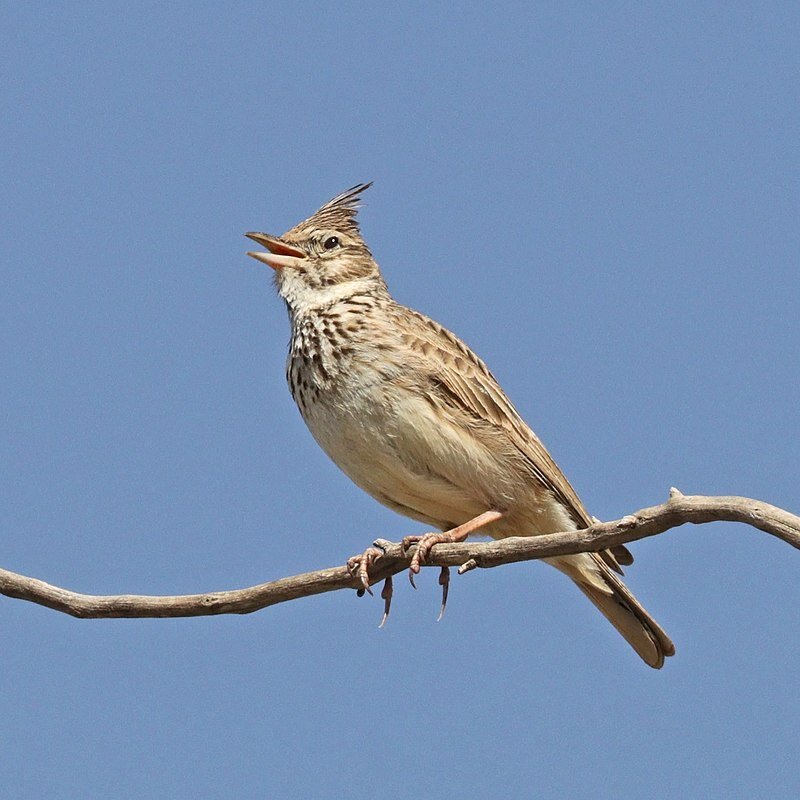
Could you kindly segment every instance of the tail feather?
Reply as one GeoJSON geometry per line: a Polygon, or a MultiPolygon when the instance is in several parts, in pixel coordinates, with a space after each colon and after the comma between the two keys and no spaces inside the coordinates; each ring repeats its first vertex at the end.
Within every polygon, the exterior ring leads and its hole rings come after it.
{"type": "Polygon", "coordinates": [[[568,575],[649,666],[658,669],[663,666],[665,658],[675,654],[674,645],[665,632],[648,613],[618,576],[614,573],[600,556],[593,553],[551,559],[547,560],[568,575]]]}

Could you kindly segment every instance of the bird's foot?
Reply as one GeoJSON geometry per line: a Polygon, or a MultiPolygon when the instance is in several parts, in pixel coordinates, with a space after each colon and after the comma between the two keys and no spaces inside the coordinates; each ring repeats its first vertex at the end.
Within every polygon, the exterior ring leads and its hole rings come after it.
{"type": "Polygon", "coordinates": [[[363,596],[365,592],[372,595],[373,593],[370,587],[370,581],[369,572],[370,568],[380,557],[384,555],[384,551],[375,546],[371,546],[362,553],[351,557],[347,562],[347,567],[351,574],[359,580],[361,587],[357,590],[358,596],[363,596]]]}
{"type": "MultiPolygon", "coordinates": [[[[489,510],[462,524],[444,532],[429,532],[425,534],[408,536],[401,541],[404,552],[416,544],[416,549],[412,555],[409,570],[409,578],[412,585],[416,588],[414,577],[420,570],[431,550],[437,544],[462,542],[472,533],[501,518],[504,514],[497,510],[489,510]]],[[[351,574],[358,579],[360,586],[357,590],[358,596],[363,596],[365,592],[373,594],[370,585],[370,569],[392,543],[382,539],[378,539],[362,553],[348,559],[347,566],[351,574]]],[[[450,572],[449,567],[442,565],[438,584],[442,587],[442,603],[437,621],[443,617],[446,607],[449,592],[450,572]]],[[[392,577],[385,578],[381,596],[384,601],[384,613],[380,627],[386,623],[389,614],[393,592],[392,577]]]]}
{"type": "Polygon", "coordinates": [[[417,548],[411,560],[410,567],[410,581],[414,583],[413,576],[419,572],[421,567],[430,551],[436,544],[451,543],[459,543],[465,541],[469,535],[489,524],[498,520],[503,516],[502,512],[495,510],[489,510],[458,526],[442,532],[429,532],[422,535],[408,536],[401,541],[404,551],[416,543],[417,548]]]}
{"type": "Polygon", "coordinates": [[[414,577],[420,570],[432,548],[437,544],[458,542],[463,541],[466,535],[461,535],[457,528],[443,532],[429,532],[422,535],[405,536],[401,543],[404,551],[416,544],[416,550],[411,559],[409,570],[409,579],[415,587],[414,577]]]}
{"type": "MultiPolygon", "coordinates": [[[[376,546],[379,542],[375,542],[373,546],[368,548],[362,553],[348,559],[347,566],[350,572],[359,579],[361,586],[357,591],[359,597],[363,596],[365,592],[373,595],[370,585],[369,569],[384,554],[384,550],[376,546]]],[[[384,601],[384,613],[379,627],[382,628],[385,624],[389,615],[393,593],[393,585],[391,574],[384,581],[381,597],[384,601]]]]}
{"type": "MultiPolygon", "coordinates": [[[[443,532],[429,532],[420,536],[414,535],[405,537],[402,541],[402,546],[405,552],[413,545],[418,545],[411,559],[409,570],[409,579],[412,585],[416,588],[414,577],[420,570],[432,548],[438,544],[463,542],[470,534],[499,519],[503,516],[502,512],[493,509],[483,513],[463,524],[443,532]]],[[[442,566],[438,583],[442,588],[442,604],[437,621],[441,619],[445,612],[449,588],[450,572],[448,566],[442,566]]]]}
{"type": "MultiPolygon", "coordinates": [[[[430,532],[420,536],[408,536],[404,538],[402,543],[404,551],[416,543],[417,548],[412,558],[409,570],[409,579],[413,587],[416,588],[414,577],[419,571],[426,558],[433,546],[442,543],[451,543],[461,541],[465,538],[456,528],[451,531],[441,532],[430,532]]],[[[441,620],[445,613],[449,590],[450,576],[449,566],[442,566],[439,577],[439,584],[442,588],[442,600],[437,622],[441,620]]]]}

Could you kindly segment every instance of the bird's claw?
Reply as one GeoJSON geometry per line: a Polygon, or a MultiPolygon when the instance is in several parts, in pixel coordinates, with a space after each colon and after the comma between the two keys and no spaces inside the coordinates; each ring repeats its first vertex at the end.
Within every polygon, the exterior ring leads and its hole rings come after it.
{"type": "MultiPolygon", "coordinates": [[[[416,549],[411,559],[408,576],[412,587],[416,590],[415,576],[420,570],[432,548],[438,543],[451,543],[457,540],[450,531],[408,536],[401,541],[404,552],[416,544],[416,549]]],[[[360,586],[356,591],[359,597],[367,593],[373,595],[370,585],[370,569],[379,558],[385,554],[385,547],[392,542],[379,539],[363,552],[348,559],[347,566],[352,575],[358,579],[360,586]]],[[[438,582],[442,589],[442,600],[437,622],[441,620],[445,612],[449,593],[450,575],[450,567],[442,566],[438,582]]],[[[384,601],[384,613],[378,628],[382,628],[386,624],[390,611],[393,593],[393,582],[391,574],[384,581],[381,597],[384,601]]]]}
{"type": "Polygon", "coordinates": [[[411,546],[416,545],[416,549],[412,557],[409,568],[410,572],[410,578],[413,586],[413,575],[418,574],[432,548],[437,544],[444,543],[451,543],[455,540],[448,531],[443,532],[429,532],[422,535],[405,536],[402,542],[403,551],[407,551],[411,546]]]}
{"type": "Polygon", "coordinates": [[[381,597],[384,601],[384,614],[378,628],[384,627],[389,615],[393,592],[393,584],[392,577],[390,574],[384,581],[384,585],[381,593],[381,597]]]}
{"type": "MultiPolygon", "coordinates": [[[[347,562],[348,569],[359,581],[361,585],[357,590],[357,595],[361,598],[366,592],[373,596],[370,586],[370,580],[369,571],[372,566],[385,552],[381,545],[387,540],[376,540],[373,546],[368,548],[362,553],[349,558],[347,562]]],[[[384,627],[389,615],[393,593],[393,585],[391,574],[384,581],[381,597],[384,601],[384,613],[379,628],[384,627]]]]}
{"type": "Polygon", "coordinates": [[[443,566],[441,569],[438,583],[442,588],[442,602],[439,614],[437,618],[437,622],[441,621],[445,613],[448,596],[450,579],[450,572],[449,567],[443,566]]]}
{"type": "Polygon", "coordinates": [[[362,553],[349,558],[347,562],[347,567],[351,574],[359,580],[361,586],[357,591],[358,595],[362,597],[365,592],[373,595],[370,585],[369,570],[372,565],[384,554],[384,551],[373,546],[368,548],[362,553]]]}
{"type": "MultiPolygon", "coordinates": [[[[412,546],[416,544],[416,550],[412,556],[408,574],[411,585],[416,589],[415,576],[420,570],[433,546],[440,543],[450,543],[454,540],[448,532],[431,532],[421,535],[406,536],[401,542],[405,552],[412,546]]],[[[439,578],[439,584],[442,588],[442,603],[437,621],[441,620],[445,611],[448,597],[450,577],[450,569],[446,566],[442,566],[439,578]]]]}

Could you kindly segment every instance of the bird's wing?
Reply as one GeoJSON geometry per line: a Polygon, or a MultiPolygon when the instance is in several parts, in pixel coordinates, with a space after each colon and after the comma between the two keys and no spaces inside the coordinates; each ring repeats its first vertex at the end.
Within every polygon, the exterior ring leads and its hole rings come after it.
{"type": "Polygon", "coordinates": [[[539,439],[522,419],[483,361],[452,333],[434,321],[410,309],[403,309],[410,315],[401,328],[405,345],[424,356],[424,362],[435,366],[431,371],[430,379],[444,401],[456,406],[457,410],[502,429],[521,453],[534,479],[550,491],[567,509],[577,524],[583,527],[591,525],[592,520],[576,492],[539,439]]]}
{"type": "MultiPolygon", "coordinates": [[[[453,406],[456,412],[466,413],[476,419],[502,429],[521,454],[534,480],[547,489],[559,500],[579,527],[588,527],[594,522],[572,486],[540,440],[520,416],[486,365],[472,350],[450,331],[419,312],[398,305],[402,318],[398,325],[404,344],[422,356],[415,366],[431,365],[429,379],[439,401],[453,406]]],[[[622,574],[620,566],[633,563],[633,556],[623,544],[597,554],[609,567],[622,574]]]]}

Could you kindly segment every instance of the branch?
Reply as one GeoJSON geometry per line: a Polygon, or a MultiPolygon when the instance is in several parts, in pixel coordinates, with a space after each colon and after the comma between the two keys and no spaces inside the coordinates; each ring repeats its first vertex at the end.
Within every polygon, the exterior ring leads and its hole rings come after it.
{"type": "MultiPolygon", "coordinates": [[[[459,566],[460,574],[479,567],[488,568],[515,562],[599,550],[653,536],[687,523],[700,524],[716,521],[742,522],[770,534],[800,550],[800,517],[761,501],[735,496],[685,496],[673,488],[667,503],[644,509],[612,522],[599,522],[584,530],[527,537],[513,537],[498,541],[436,545],[426,560],[426,566],[459,566]]],[[[253,612],[275,604],[335,590],[359,588],[359,582],[344,565],[293,576],[242,589],[191,595],[167,596],[128,595],[102,596],[81,594],[0,568],[0,594],[36,603],[79,618],[122,618],[184,617],[253,612]]],[[[370,569],[370,581],[376,583],[408,568],[414,548],[404,553],[400,544],[379,540],[385,552],[370,569]]]]}

